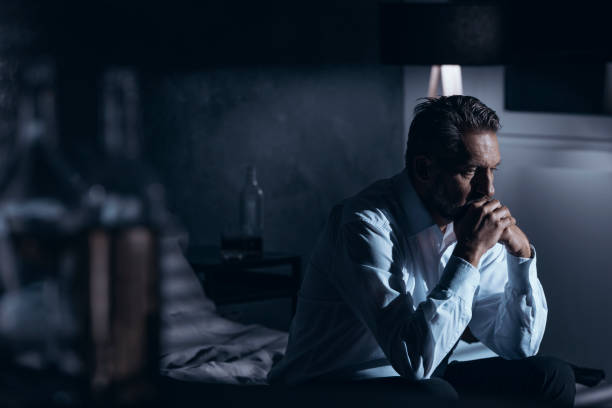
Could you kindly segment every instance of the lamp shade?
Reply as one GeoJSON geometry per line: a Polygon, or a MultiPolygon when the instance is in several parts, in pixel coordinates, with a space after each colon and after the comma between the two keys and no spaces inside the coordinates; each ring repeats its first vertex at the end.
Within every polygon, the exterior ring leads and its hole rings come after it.
{"type": "Polygon", "coordinates": [[[564,2],[500,1],[461,1],[446,3],[432,3],[396,2],[380,4],[380,45],[382,62],[392,64],[437,64],[486,65],[543,62],[550,63],[554,62],[563,63],[586,62],[599,63],[612,60],[612,27],[607,2],[564,2]]]}
{"type": "Polygon", "coordinates": [[[381,56],[384,63],[395,64],[450,64],[471,65],[494,64],[502,63],[504,54],[502,9],[495,4],[455,4],[441,3],[425,4],[403,3],[382,3],[380,6],[381,56]]]}

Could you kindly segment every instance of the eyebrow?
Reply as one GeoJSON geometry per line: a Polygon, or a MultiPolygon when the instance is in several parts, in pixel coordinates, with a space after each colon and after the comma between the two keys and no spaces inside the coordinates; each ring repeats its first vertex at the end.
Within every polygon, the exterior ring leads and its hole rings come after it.
{"type": "MultiPolygon", "coordinates": [[[[484,167],[480,165],[480,163],[473,161],[469,161],[464,165],[467,166],[482,167],[484,167]]],[[[493,167],[499,167],[501,164],[502,163],[501,160],[497,162],[493,167]]]]}

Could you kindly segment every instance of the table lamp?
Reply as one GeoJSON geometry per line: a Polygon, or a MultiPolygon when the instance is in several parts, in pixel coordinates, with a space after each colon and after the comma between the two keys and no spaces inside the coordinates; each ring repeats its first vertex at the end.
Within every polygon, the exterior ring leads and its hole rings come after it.
{"type": "Polygon", "coordinates": [[[601,63],[612,60],[612,42],[608,41],[611,31],[604,3],[559,2],[551,3],[547,2],[499,1],[460,1],[419,3],[403,1],[380,3],[380,39],[382,63],[404,65],[432,65],[429,90],[429,96],[435,96],[438,83],[441,78],[443,95],[462,93],[460,65],[500,65],[545,63],[553,65],[559,63],[601,63]]]}

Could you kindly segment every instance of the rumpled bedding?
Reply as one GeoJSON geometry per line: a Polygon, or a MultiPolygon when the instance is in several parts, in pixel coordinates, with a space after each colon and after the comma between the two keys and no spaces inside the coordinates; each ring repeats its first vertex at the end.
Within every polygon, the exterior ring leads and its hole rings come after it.
{"type": "Polygon", "coordinates": [[[265,384],[267,374],[274,363],[284,356],[288,337],[287,333],[271,329],[258,325],[245,325],[223,318],[217,314],[214,303],[206,297],[201,285],[193,270],[184,257],[177,240],[168,238],[162,241],[161,278],[162,298],[161,327],[161,357],[160,364],[161,374],[176,379],[186,381],[238,384],[265,384]]]}

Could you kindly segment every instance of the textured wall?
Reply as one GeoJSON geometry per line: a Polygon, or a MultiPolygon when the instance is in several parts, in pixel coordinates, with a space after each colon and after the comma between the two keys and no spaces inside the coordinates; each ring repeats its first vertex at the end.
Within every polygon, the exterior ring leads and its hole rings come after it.
{"type": "Polygon", "coordinates": [[[403,162],[402,109],[402,69],[397,67],[347,65],[341,66],[250,67],[212,70],[189,75],[149,76],[143,82],[146,138],[150,148],[149,156],[167,186],[170,207],[177,213],[189,231],[191,244],[219,243],[219,233],[229,224],[237,225],[239,193],[244,183],[247,163],[255,163],[265,196],[265,247],[269,250],[280,250],[308,254],[333,204],[357,191],[372,181],[401,170],[403,162]]]}

